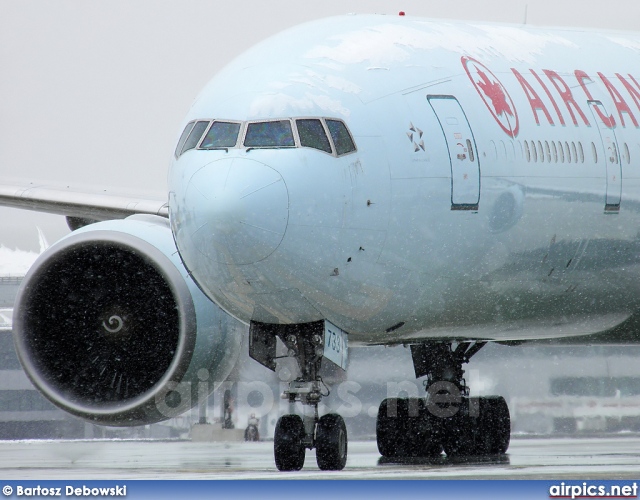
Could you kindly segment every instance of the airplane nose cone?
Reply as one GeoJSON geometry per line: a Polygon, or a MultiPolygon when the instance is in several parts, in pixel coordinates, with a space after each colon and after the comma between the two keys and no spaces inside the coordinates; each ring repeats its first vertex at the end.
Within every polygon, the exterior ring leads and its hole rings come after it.
{"type": "Polygon", "coordinates": [[[190,179],[186,194],[188,206],[193,207],[191,215],[194,219],[191,240],[196,249],[206,257],[220,264],[234,265],[251,264],[265,259],[277,249],[284,236],[287,225],[289,200],[287,189],[282,177],[276,170],[261,162],[245,158],[230,158],[213,162],[198,170],[190,179]]]}

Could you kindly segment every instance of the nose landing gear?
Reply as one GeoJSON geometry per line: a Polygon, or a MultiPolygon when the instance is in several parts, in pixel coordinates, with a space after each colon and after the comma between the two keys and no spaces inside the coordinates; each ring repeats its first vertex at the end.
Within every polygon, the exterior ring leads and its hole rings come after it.
{"type": "Polygon", "coordinates": [[[274,436],[274,456],[277,468],[281,471],[291,471],[300,470],[304,464],[306,448],[316,449],[316,458],[318,466],[321,470],[342,470],[346,464],[347,456],[347,432],[345,422],[339,414],[328,414],[318,417],[318,405],[322,397],[329,394],[321,391],[323,384],[320,378],[310,382],[303,381],[304,376],[291,382],[289,390],[284,394],[292,405],[297,401],[313,408],[313,415],[309,416],[305,413],[303,417],[293,414],[284,415],[278,419],[274,436]]]}
{"type": "Polygon", "coordinates": [[[281,416],[277,422],[274,437],[274,455],[276,466],[280,471],[299,471],[304,465],[306,449],[316,449],[316,456],[318,467],[323,470],[341,470],[345,467],[348,449],[346,425],[342,417],[336,414],[319,415],[318,406],[324,396],[328,396],[329,392],[320,375],[321,362],[327,348],[331,348],[339,351],[346,348],[346,342],[338,341],[335,334],[329,338],[326,333],[324,322],[317,322],[301,325],[266,325],[252,322],[250,336],[250,355],[269,368],[274,369],[275,351],[275,336],[279,337],[287,348],[288,356],[296,359],[301,373],[298,378],[290,382],[289,387],[282,396],[290,402],[290,414],[281,416]],[[293,406],[297,401],[312,411],[305,411],[302,417],[293,413],[293,406]]]}

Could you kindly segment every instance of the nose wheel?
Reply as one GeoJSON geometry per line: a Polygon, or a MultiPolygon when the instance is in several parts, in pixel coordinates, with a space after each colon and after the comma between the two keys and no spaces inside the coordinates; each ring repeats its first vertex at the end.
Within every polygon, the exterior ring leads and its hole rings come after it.
{"type": "Polygon", "coordinates": [[[277,334],[287,348],[287,356],[295,358],[300,369],[300,376],[289,383],[288,389],[284,391],[283,398],[288,399],[291,413],[283,416],[277,422],[274,437],[274,456],[277,469],[281,471],[299,471],[304,465],[306,449],[316,449],[317,466],[322,470],[341,470],[346,466],[348,446],[347,431],[343,418],[335,413],[319,417],[318,406],[322,399],[329,395],[329,389],[320,376],[320,371],[325,345],[324,323],[312,323],[278,330],[277,334]],[[295,403],[300,403],[307,408],[302,417],[293,413],[295,403]]]}
{"type": "Polygon", "coordinates": [[[277,469],[281,471],[296,471],[302,469],[305,460],[304,429],[303,421],[300,416],[291,414],[280,417],[276,425],[274,437],[274,456],[277,469]]]}
{"type": "Polygon", "coordinates": [[[316,454],[318,467],[322,470],[341,470],[345,467],[347,458],[347,430],[343,419],[340,415],[334,414],[327,414],[320,418],[317,425],[316,432],[316,454]]]}
{"type": "Polygon", "coordinates": [[[316,449],[317,466],[322,470],[341,470],[346,466],[348,445],[346,425],[342,417],[336,414],[327,414],[320,418],[315,426],[315,437],[306,435],[303,421],[300,416],[293,414],[281,416],[276,425],[274,440],[274,456],[277,469],[281,471],[296,471],[301,470],[304,464],[307,444],[316,449]]]}

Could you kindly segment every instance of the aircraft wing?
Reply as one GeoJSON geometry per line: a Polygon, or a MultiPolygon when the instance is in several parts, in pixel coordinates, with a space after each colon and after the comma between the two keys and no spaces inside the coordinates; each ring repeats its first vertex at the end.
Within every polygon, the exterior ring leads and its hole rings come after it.
{"type": "Polygon", "coordinates": [[[134,194],[125,194],[105,189],[101,190],[79,189],[71,186],[49,185],[27,182],[12,182],[6,183],[0,182],[0,206],[57,214],[72,218],[98,221],[116,219],[122,219],[135,214],[150,214],[168,217],[168,205],[167,198],[158,194],[154,194],[141,197],[134,194]]]}

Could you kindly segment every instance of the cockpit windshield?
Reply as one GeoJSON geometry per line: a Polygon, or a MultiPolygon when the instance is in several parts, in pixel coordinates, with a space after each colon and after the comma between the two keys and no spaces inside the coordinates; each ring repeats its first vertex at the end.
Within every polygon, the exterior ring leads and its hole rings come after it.
{"type": "Polygon", "coordinates": [[[244,142],[244,146],[249,147],[295,147],[295,142],[290,121],[288,120],[280,120],[278,121],[270,121],[250,123],[248,125],[244,142]]]}
{"type": "Polygon", "coordinates": [[[345,123],[338,119],[310,117],[301,117],[250,122],[232,121],[224,121],[209,119],[193,120],[187,124],[178,142],[175,152],[176,159],[191,149],[208,150],[239,148],[253,149],[264,148],[311,148],[336,157],[356,152],[355,143],[345,123]]]}
{"type": "Polygon", "coordinates": [[[233,148],[236,144],[241,125],[240,123],[214,121],[205,136],[200,145],[199,149],[233,148]]]}
{"type": "Polygon", "coordinates": [[[184,145],[180,154],[183,154],[184,152],[195,148],[200,140],[210,121],[199,121],[195,123],[184,145]]]}
{"type": "Polygon", "coordinates": [[[182,133],[175,151],[175,155],[176,157],[180,156],[183,147],[187,139],[187,138],[192,130],[195,123],[196,122],[189,122],[182,133]]]}
{"type": "Polygon", "coordinates": [[[320,119],[297,119],[296,123],[300,140],[301,147],[308,147],[320,150],[332,154],[332,148],[320,119]]]}
{"type": "Polygon", "coordinates": [[[336,154],[339,156],[355,151],[356,148],[344,122],[336,120],[327,119],[326,122],[336,148],[336,154]]]}

